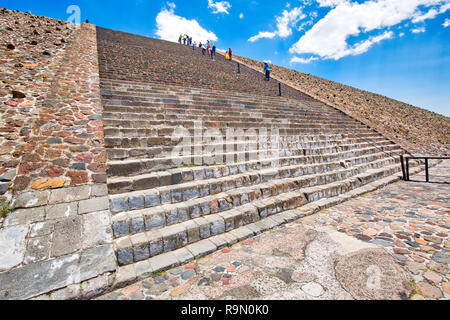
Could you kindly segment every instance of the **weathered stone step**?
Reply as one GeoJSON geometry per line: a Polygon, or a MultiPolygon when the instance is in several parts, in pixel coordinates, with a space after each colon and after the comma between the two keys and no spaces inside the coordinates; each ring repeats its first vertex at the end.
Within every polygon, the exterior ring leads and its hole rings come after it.
{"type": "Polygon", "coordinates": [[[234,189],[243,186],[250,186],[255,183],[265,182],[274,179],[296,178],[304,175],[325,173],[329,170],[348,169],[361,164],[367,163],[386,158],[385,153],[374,153],[368,155],[335,159],[334,161],[311,164],[297,164],[291,163],[275,168],[261,166],[246,168],[240,165],[235,166],[231,172],[227,166],[212,168],[187,168],[138,176],[131,178],[123,178],[109,179],[108,184],[110,197],[121,205],[133,202],[133,199],[139,198],[145,208],[143,199],[147,196],[169,193],[167,203],[179,203],[192,196],[196,198],[234,189]]]}
{"type": "Polygon", "coordinates": [[[116,238],[114,242],[119,264],[126,265],[138,262],[194,244],[200,241],[224,234],[267,218],[282,212],[298,208],[312,202],[341,195],[377,179],[391,175],[399,171],[398,165],[392,165],[381,169],[374,169],[369,172],[340,181],[326,184],[321,186],[305,187],[299,190],[286,192],[281,195],[275,195],[262,200],[256,200],[252,202],[243,204],[221,212],[212,213],[158,229],[152,229],[146,230],[146,221],[143,217],[142,220],[131,222],[124,220],[120,223],[116,220],[113,224],[114,232],[121,237],[116,238]],[[129,231],[135,227],[141,231],[135,234],[125,234],[127,226],[129,231]]]}
{"type": "MultiPolygon", "coordinates": [[[[131,137],[111,137],[105,138],[105,144],[108,149],[108,154],[116,156],[113,157],[125,157],[131,154],[121,153],[120,149],[127,150],[132,149],[136,149],[136,154],[149,154],[148,158],[155,158],[158,154],[170,151],[178,146],[183,146],[186,151],[193,148],[194,145],[200,148],[194,149],[196,154],[203,150],[205,145],[210,146],[230,145],[230,148],[222,148],[225,150],[235,150],[242,151],[245,149],[240,147],[247,145],[246,150],[256,150],[258,145],[262,146],[263,150],[267,149],[267,145],[271,145],[283,150],[288,150],[294,148],[306,149],[311,148],[320,147],[320,144],[314,143],[303,142],[302,136],[277,136],[269,137],[249,136],[244,140],[238,139],[228,144],[226,136],[223,141],[218,140],[216,136],[191,136],[187,135],[183,138],[159,136],[153,136],[149,133],[145,138],[131,137]],[[235,148],[231,148],[234,143],[235,148]]],[[[380,137],[373,138],[358,134],[355,136],[358,142],[364,142],[376,145],[389,141],[380,137]]],[[[329,145],[337,145],[330,141],[329,145]]]]}
{"type": "MultiPolygon", "coordinates": [[[[287,156],[304,155],[303,150],[293,150],[267,149],[266,150],[244,151],[236,151],[228,152],[219,150],[213,157],[204,155],[190,154],[185,156],[179,154],[185,154],[179,152],[177,156],[158,158],[142,159],[118,161],[108,161],[108,176],[112,177],[117,176],[129,176],[165,170],[174,169],[187,164],[206,165],[222,165],[226,162],[235,161],[242,162],[246,162],[258,159],[272,159],[287,156]]],[[[396,148],[395,145],[390,146],[378,146],[375,148],[388,152],[396,148]]]]}
{"type": "Polygon", "coordinates": [[[370,169],[377,168],[398,162],[391,158],[373,157],[371,162],[356,162],[349,168],[337,165],[330,166],[331,171],[327,172],[313,167],[310,174],[306,171],[304,176],[293,176],[288,178],[270,179],[278,173],[269,169],[250,174],[233,177],[226,177],[214,179],[209,179],[213,182],[204,181],[197,186],[195,183],[186,183],[182,186],[162,187],[142,192],[131,192],[124,194],[110,196],[110,207],[115,217],[115,221],[128,219],[130,215],[134,216],[151,212],[153,217],[154,213],[168,212],[171,216],[168,225],[180,222],[173,210],[184,208],[183,212],[188,211],[188,217],[204,215],[211,209],[211,202],[217,203],[217,206],[213,204],[215,210],[223,210],[238,203],[250,202],[256,199],[265,198],[301,188],[322,185],[348,178],[365,172],[370,169]],[[314,168],[318,173],[313,173],[314,168]]]}
{"type": "MultiPolygon", "coordinates": [[[[126,148],[122,148],[124,142],[122,139],[121,144],[107,150],[107,159],[113,161],[117,160],[136,159],[162,157],[172,157],[172,153],[176,145],[172,140],[150,139],[145,141],[137,140],[128,140],[125,142],[126,148]],[[153,147],[146,147],[149,145],[153,147]]],[[[275,143],[280,146],[280,150],[284,150],[288,151],[293,149],[302,150],[306,155],[330,153],[333,147],[333,152],[338,152],[348,150],[352,148],[361,148],[361,144],[370,145],[385,146],[393,143],[381,137],[373,139],[369,142],[365,139],[345,139],[338,141],[326,141],[314,143],[307,143],[278,139],[275,143]]],[[[229,143],[227,142],[211,143],[207,145],[202,144],[203,139],[199,139],[199,144],[184,147],[185,152],[190,149],[192,154],[196,154],[203,153],[204,150],[234,150],[239,151],[262,150],[267,149],[268,145],[272,144],[271,140],[263,142],[256,140],[245,140],[247,141],[238,140],[229,143]]],[[[110,139],[106,145],[110,146],[110,139]]],[[[191,139],[194,144],[197,140],[191,139]]]]}
{"type": "MultiPolygon", "coordinates": [[[[313,214],[319,211],[339,204],[365,193],[371,192],[399,180],[400,176],[396,173],[394,174],[372,182],[337,196],[312,202],[296,209],[287,210],[260,220],[258,222],[249,224],[219,235],[190,244],[180,249],[158,255],[146,260],[131,264],[120,266],[118,273],[122,276],[117,284],[119,286],[144,279],[156,273],[168,270],[195,260],[252,237],[279,226],[313,214]]],[[[116,253],[127,248],[132,248],[132,243],[129,247],[129,237],[124,237],[122,241],[116,240],[115,245],[116,253]]],[[[134,260],[134,248],[128,254],[129,260],[134,260]]],[[[155,239],[151,233],[146,233],[150,240],[155,239]]],[[[418,173],[421,168],[413,168],[412,172],[418,173]]],[[[151,241],[149,243],[149,251],[151,254],[150,247],[151,241]]]]}
{"type": "MultiPolygon", "coordinates": [[[[224,97],[233,97],[251,99],[255,99],[255,94],[236,91],[227,91],[206,89],[181,86],[178,86],[174,84],[168,85],[155,82],[145,82],[122,81],[111,79],[101,78],[102,94],[107,94],[110,92],[118,91],[133,92],[131,93],[140,92],[146,93],[149,92],[157,92],[162,94],[166,93],[193,94],[204,95],[213,94],[224,97]]],[[[285,97],[275,97],[268,95],[263,96],[259,95],[257,96],[273,102],[282,101],[290,102],[294,100],[285,97]]]]}
{"type": "MultiPolygon", "coordinates": [[[[183,147],[183,153],[190,152],[190,154],[201,155],[204,153],[210,153],[210,150],[219,150],[231,152],[232,151],[240,151],[240,152],[256,150],[267,150],[269,146],[279,146],[280,156],[287,154],[292,155],[301,151],[305,155],[317,155],[341,152],[364,147],[381,146],[387,146],[393,143],[382,138],[378,138],[368,142],[364,139],[357,139],[332,142],[312,143],[307,143],[284,141],[279,140],[262,142],[257,140],[237,141],[229,143],[224,142],[204,144],[202,139],[199,144],[188,145],[183,147]]],[[[158,144],[150,144],[154,147],[146,147],[142,145],[141,141],[132,141],[107,150],[107,159],[113,161],[122,160],[164,158],[172,158],[176,146],[172,141],[172,145],[166,146],[158,144]]],[[[161,140],[154,139],[153,142],[161,140]]],[[[194,139],[190,142],[196,142],[194,139]]]]}
{"type": "MultiPolygon", "coordinates": [[[[184,168],[171,169],[167,171],[163,171],[148,173],[127,177],[122,176],[108,178],[108,186],[110,194],[116,194],[151,188],[168,186],[206,179],[231,176],[235,174],[252,172],[266,168],[276,161],[279,165],[279,169],[282,177],[295,176],[292,166],[299,165],[303,166],[307,165],[346,161],[351,158],[372,155],[381,152],[378,148],[372,147],[358,150],[351,150],[339,153],[332,153],[321,155],[301,155],[297,156],[293,155],[270,159],[266,161],[257,160],[244,163],[225,164],[220,166],[196,166],[184,168]],[[289,175],[287,171],[292,171],[289,175]]],[[[397,152],[401,152],[401,150],[393,148],[391,153],[397,152]]]]}
{"type": "MultiPolygon", "coordinates": [[[[332,121],[324,121],[320,122],[316,121],[308,121],[308,120],[296,122],[272,120],[274,121],[260,120],[250,118],[246,121],[208,121],[204,120],[201,122],[202,126],[205,130],[211,128],[224,128],[259,129],[263,128],[274,129],[296,129],[300,130],[311,129],[333,129],[338,128],[342,130],[366,129],[357,124],[346,124],[345,127],[332,121]]],[[[135,129],[152,127],[163,128],[177,128],[182,127],[187,129],[194,128],[197,122],[193,120],[117,120],[105,119],[103,122],[106,128],[112,127],[115,128],[135,128],[135,129]]]]}

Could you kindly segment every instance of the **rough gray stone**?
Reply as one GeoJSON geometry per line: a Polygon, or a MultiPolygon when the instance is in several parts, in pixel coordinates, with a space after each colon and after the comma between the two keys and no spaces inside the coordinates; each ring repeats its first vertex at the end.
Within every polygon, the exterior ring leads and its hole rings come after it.
{"type": "Polygon", "coordinates": [[[16,226],[0,229],[0,271],[7,270],[16,266],[22,263],[24,256],[26,248],[26,242],[25,238],[27,234],[28,230],[28,226],[20,225],[22,226],[16,226]]]}
{"type": "Polygon", "coordinates": [[[130,230],[132,234],[136,234],[139,233],[144,232],[144,219],[142,218],[133,218],[131,221],[131,223],[130,230]]]}
{"type": "Polygon", "coordinates": [[[79,214],[83,214],[101,211],[108,210],[109,208],[109,202],[108,197],[102,197],[100,198],[94,198],[82,201],[79,202],[79,208],[78,210],[79,214]]]}
{"type": "Polygon", "coordinates": [[[29,192],[20,194],[17,198],[16,203],[16,208],[29,208],[42,206],[48,204],[49,198],[50,193],[47,191],[32,191],[34,192],[29,192]]]}
{"type": "Polygon", "coordinates": [[[160,198],[159,194],[151,194],[149,195],[145,195],[144,199],[145,205],[146,208],[158,206],[160,203],[160,198]]]}
{"type": "Polygon", "coordinates": [[[432,256],[432,260],[438,263],[445,265],[450,265],[450,250],[446,249],[443,250],[436,253],[432,256]]]}
{"type": "Polygon", "coordinates": [[[4,227],[8,227],[18,225],[25,225],[37,222],[43,221],[45,216],[45,211],[43,207],[38,207],[40,208],[36,208],[20,209],[14,211],[8,215],[4,222],[4,227]]]}
{"type": "Polygon", "coordinates": [[[101,245],[107,244],[111,244],[112,242],[111,216],[109,211],[101,211],[103,212],[98,212],[87,214],[83,216],[83,222],[82,245],[83,249],[95,247],[101,245]]]}
{"type": "Polygon", "coordinates": [[[117,259],[120,266],[132,264],[133,262],[133,249],[131,248],[125,248],[127,249],[122,249],[117,252],[117,259]]]}
{"type": "Polygon", "coordinates": [[[111,199],[110,202],[110,208],[112,213],[116,213],[128,211],[128,203],[125,199],[119,198],[121,199],[111,199]]]}
{"type": "Polygon", "coordinates": [[[140,209],[144,208],[144,197],[143,195],[141,196],[133,196],[128,199],[129,205],[130,210],[140,209]]]}
{"type": "Polygon", "coordinates": [[[81,216],[76,216],[78,217],[68,218],[63,220],[55,223],[54,238],[53,236],[52,255],[53,257],[57,257],[69,254],[81,249],[82,241],[82,227],[81,216]]]}
{"type": "Polygon", "coordinates": [[[117,270],[116,258],[114,252],[113,245],[105,245],[89,249],[82,252],[79,268],[80,270],[80,282],[96,277],[103,274],[107,272],[112,272],[117,270]]]}
{"type": "Polygon", "coordinates": [[[39,237],[28,240],[26,251],[25,253],[24,264],[29,264],[38,262],[46,260],[50,258],[51,248],[51,235],[47,235],[45,236],[39,237]]]}
{"type": "Polygon", "coordinates": [[[130,234],[129,226],[129,222],[126,220],[124,221],[115,221],[113,224],[114,237],[116,237],[116,238],[130,234]]]}
{"type": "Polygon", "coordinates": [[[29,265],[21,268],[14,269],[8,272],[0,273],[0,300],[23,300],[58,289],[68,286],[76,282],[79,278],[77,275],[79,257],[79,253],[70,255],[29,265]]]}
{"type": "Polygon", "coordinates": [[[46,221],[42,222],[39,222],[31,225],[30,231],[28,235],[29,238],[39,237],[52,234],[54,230],[54,226],[55,222],[53,221],[46,221]]]}
{"type": "Polygon", "coordinates": [[[145,245],[139,246],[134,248],[134,261],[137,262],[150,258],[149,244],[148,246],[147,244],[145,245]]]}
{"type": "Polygon", "coordinates": [[[148,231],[158,229],[165,226],[165,218],[164,213],[159,213],[161,214],[153,214],[145,218],[145,223],[146,231],[148,231]]]}
{"type": "Polygon", "coordinates": [[[49,205],[46,209],[46,219],[54,219],[67,218],[71,216],[79,214],[78,213],[78,206],[76,202],[72,202],[74,203],[66,203],[54,205],[49,205]]]}
{"type": "Polygon", "coordinates": [[[49,204],[69,203],[70,202],[79,201],[89,199],[91,188],[87,184],[83,186],[72,187],[70,188],[56,189],[51,191],[49,199],[49,204]]]}
{"type": "Polygon", "coordinates": [[[91,196],[94,197],[103,197],[108,195],[108,189],[106,184],[95,184],[97,185],[93,185],[91,189],[91,196]]]}

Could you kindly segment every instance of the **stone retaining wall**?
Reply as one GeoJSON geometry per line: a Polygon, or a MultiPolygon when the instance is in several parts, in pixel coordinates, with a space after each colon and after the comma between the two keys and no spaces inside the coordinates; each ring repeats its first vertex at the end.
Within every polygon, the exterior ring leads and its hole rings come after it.
{"type": "Polygon", "coordinates": [[[55,76],[50,83],[50,89],[40,103],[35,105],[35,115],[27,119],[31,130],[18,166],[18,174],[12,186],[17,209],[7,216],[0,231],[0,299],[27,299],[52,292],[54,296],[63,299],[88,297],[111,285],[117,268],[112,242],[111,217],[106,182],[106,171],[99,78],[95,25],[83,24],[79,30],[74,31],[74,38],[53,66],[55,76]]]}

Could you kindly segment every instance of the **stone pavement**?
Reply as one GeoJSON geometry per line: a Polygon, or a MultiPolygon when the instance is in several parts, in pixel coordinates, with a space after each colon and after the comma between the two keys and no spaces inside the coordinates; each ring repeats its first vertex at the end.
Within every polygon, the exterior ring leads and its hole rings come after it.
{"type": "MultiPolygon", "coordinates": [[[[430,169],[433,183],[413,182],[400,182],[301,219],[212,254],[191,264],[158,274],[133,285],[97,298],[104,300],[226,299],[261,300],[268,299],[295,300],[318,299],[412,299],[435,299],[448,300],[450,296],[450,244],[448,235],[450,227],[449,187],[450,177],[450,160],[430,169]]],[[[423,175],[412,176],[414,180],[424,181],[423,175]]]]}

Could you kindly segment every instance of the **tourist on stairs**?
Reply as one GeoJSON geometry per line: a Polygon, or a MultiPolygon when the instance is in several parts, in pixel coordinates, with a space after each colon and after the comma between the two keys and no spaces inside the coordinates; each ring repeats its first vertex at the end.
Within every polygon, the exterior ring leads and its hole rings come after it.
{"type": "Polygon", "coordinates": [[[270,68],[268,64],[266,62],[264,65],[264,69],[266,77],[266,80],[269,81],[270,81],[270,68]]]}
{"type": "Polygon", "coordinates": [[[214,59],[214,58],[216,55],[216,46],[214,45],[212,46],[211,55],[211,59],[215,60],[214,59]]]}
{"type": "Polygon", "coordinates": [[[232,60],[232,51],[230,47],[228,52],[229,56],[229,60],[232,60]]]}

